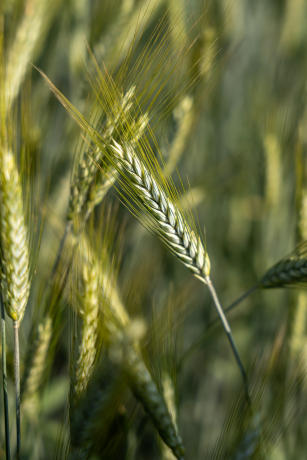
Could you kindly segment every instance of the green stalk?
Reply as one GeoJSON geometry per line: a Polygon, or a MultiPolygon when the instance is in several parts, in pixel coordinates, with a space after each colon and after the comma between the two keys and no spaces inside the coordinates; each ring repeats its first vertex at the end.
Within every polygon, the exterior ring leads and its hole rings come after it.
{"type": "Polygon", "coordinates": [[[17,447],[16,456],[17,460],[19,460],[20,456],[21,437],[20,422],[20,362],[19,339],[19,324],[18,320],[13,322],[14,332],[14,364],[15,384],[16,406],[16,431],[17,447]]]}
{"type": "Polygon", "coordinates": [[[234,308],[260,287],[261,286],[257,283],[245,292],[228,306],[225,310],[225,313],[230,311],[234,308]]]}
{"type": "Polygon", "coordinates": [[[1,321],[2,343],[2,367],[3,389],[4,410],[5,424],[5,433],[6,455],[6,460],[11,460],[10,448],[9,427],[8,397],[7,386],[7,376],[6,353],[6,331],[5,314],[4,307],[1,294],[0,296],[1,310],[1,321]]]}
{"type": "Polygon", "coordinates": [[[213,300],[218,314],[221,321],[229,342],[242,376],[246,397],[248,404],[251,405],[251,403],[248,386],[248,381],[246,372],[242,362],[240,358],[239,353],[235,344],[230,326],[224,312],[219,300],[217,294],[210,278],[208,276],[206,279],[206,283],[210,292],[211,296],[213,300]]]}

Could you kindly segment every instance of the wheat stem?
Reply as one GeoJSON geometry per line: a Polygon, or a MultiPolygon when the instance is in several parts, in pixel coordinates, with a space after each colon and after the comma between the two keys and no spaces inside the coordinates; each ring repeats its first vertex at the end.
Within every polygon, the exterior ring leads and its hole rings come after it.
{"type": "MultiPolygon", "coordinates": [[[[259,283],[256,284],[250,288],[235,300],[225,309],[225,313],[229,312],[249,296],[260,287],[259,283]]],[[[212,324],[216,322],[214,320],[214,322],[212,324]]],[[[210,325],[211,327],[211,324],[210,325]]]]}
{"type": "Polygon", "coordinates": [[[19,324],[18,320],[13,322],[14,334],[14,364],[15,386],[16,408],[16,431],[17,447],[16,454],[17,460],[19,460],[20,456],[21,441],[20,418],[20,361],[19,338],[19,324]]]}
{"type": "Polygon", "coordinates": [[[233,337],[231,329],[222,307],[219,300],[215,289],[210,278],[208,276],[205,282],[207,285],[215,305],[218,314],[223,325],[225,331],[232,350],[236,361],[240,370],[242,377],[247,401],[250,405],[251,402],[249,394],[248,383],[247,375],[241,360],[236,346],[233,337]]]}
{"type": "Polygon", "coordinates": [[[7,376],[6,353],[6,333],[5,312],[4,307],[2,299],[2,295],[0,293],[1,313],[1,319],[2,351],[2,369],[3,391],[4,410],[5,426],[5,434],[6,456],[6,460],[10,460],[11,456],[10,451],[9,422],[8,400],[7,383],[7,376]]]}

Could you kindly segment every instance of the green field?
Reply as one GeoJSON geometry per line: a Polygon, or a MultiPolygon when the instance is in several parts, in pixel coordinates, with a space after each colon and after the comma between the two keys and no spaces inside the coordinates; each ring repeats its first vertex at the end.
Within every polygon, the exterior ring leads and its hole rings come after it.
{"type": "Polygon", "coordinates": [[[293,0],[1,0],[0,5],[0,266],[1,336],[0,459],[118,460],[233,459],[304,460],[307,448],[307,291],[307,0],[293,0]],[[217,309],[230,307],[222,325],[217,309]]]}

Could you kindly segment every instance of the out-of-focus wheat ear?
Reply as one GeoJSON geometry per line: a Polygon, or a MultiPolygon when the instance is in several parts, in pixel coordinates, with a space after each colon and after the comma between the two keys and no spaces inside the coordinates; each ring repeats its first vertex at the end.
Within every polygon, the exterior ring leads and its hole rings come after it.
{"type": "MultiPolygon", "coordinates": [[[[248,290],[240,296],[225,309],[225,312],[229,312],[255,291],[260,288],[276,288],[299,287],[305,287],[307,284],[307,239],[297,246],[297,247],[290,255],[285,257],[268,269],[260,280],[248,290]]],[[[301,325],[301,316],[298,322],[299,328],[301,325]]],[[[300,306],[298,310],[303,310],[300,306]]]]}
{"type": "Polygon", "coordinates": [[[285,257],[271,267],[260,280],[261,287],[266,288],[276,288],[301,286],[305,286],[307,282],[307,240],[298,245],[297,247],[290,255],[285,257]]]}
{"type": "MultiPolygon", "coordinates": [[[[70,196],[68,208],[68,220],[73,220],[77,217],[83,214],[88,214],[87,203],[89,200],[91,202],[90,206],[93,210],[94,205],[93,203],[98,200],[95,196],[99,192],[93,193],[91,189],[97,178],[97,170],[104,158],[104,154],[99,147],[93,147],[90,149],[85,149],[81,152],[80,157],[76,159],[76,166],[72,176],[70,196]]],[[[120,122],[121,118],[125,119],[127,111],[131,109],[132,104],[131,100],[135,92],[135,88],[131,87],[119,100],[118,105],[114,104],[112,117],[107,119],[105,128],[103,129],[106,142],[109,143],[120,122]]],[[[104,180],[99,181],[103,188],[104,180]]],[[[106,192],[105,189],[102,198],[106,192]]]]}
{"type": "MultiPolygon", "coordinates": [[[[67,237],[73,232],[75,237],[81,234],[95,207],[100,204],[117,179],[117,170],[111,165],[102,169],[102,162],[106,160],[105,155],[99,147],[85,148],[84,147],[79,156],[77,156],[75,168],[72,176],[70,190],[70,195],[67,214],[67,221],[65,229],[52,270],[52,276],[57,270],[67,237]]],[[[105,142],[110,143],[113,136],[118,137],[126,129],[125,125],[128,119],[128,113],[133,106],[132,101],[135,92],[135,88],[133,85],[119,100],[112,109],[112,116],[107,117],[103,131],[105,142]]],[[[141,114],[136,120],[130,123],[129,128],[129,133],[126,133],[126,137],[131,145],[135,145],[143,134],[148,123],[149,119],[147,114],[141,114]]],[[[76,237],[74,240],[76,246],[78,241],[76,237]]],[[[88,139],[87,144],[92,145],[88,139]]]]}
{"type": "Polygon", "coordinates": [[[307,283],[307,239],[297,246],[297,248],[289,255],[283,258],[267,270],[260,280],[225,309],[225,312],[231,311],[235,307],[256,290],[260,288],[275,288],[298,287],[305,287],[307,283]]]}
{"type": "Polygon", "coordinates": [[[21,391],[21,405],[23,410],[26,411],[27,415],[31,417],[36,417],[38,408],[39,394],[40,387],[43,381],[48,356],[48,352],[52,336],[52,320],[50,316],[48,316],[39,323],[37,330],[37,335],[35,339],[35,343],[30,344],[29,351],[28,361],[25,368],[24,374],[22,378],[21,391]]]}
{"type": "Polygon", "coordinates": [[[123,374],[118,370],[118,366],[112,366],[112,368],[101,371],[92,379],[85,393],[76,406],[71,414],[70,427],[71,447],[70,449],[69,460],[84,460],[88,459],[96,437],[99,436],[100,441],[105,439],[113,419],[118,409],[118,405],[123,393],[123,374]]]}
{"type": "Polygon", "coordinates": [[[82,319],[82,329],[81,338],[78,349],[78,357],[75,366],[75,375],[73,375],[71,392],[72,400],[78,400],[86,389],[93,370],[96,355],[99,318],[99,277],[95,266],[89,260],[83,264],[83,289],[81,317],[82,319]]]}
{"type": "Polygon", "coordinates": [[[6,353],[6,333],[5,312],[1,292],[0,293],[1,315],[1,338],[2,338],[1,342],[2,348],[1,346],[2,362],[2,371],[3,393],[4,414],[5,428],[5,444],[6,460],[10,460],[11,456],[10,451],[9,423],[8,397],[7,386],[7,376],[6,353]]]}
{"type": "MultiPolygon", "coordinates": [[[[164,372],[162,376],[162,385],[164,397],[170,414],[172,418],[174,424],[178,431],[177,418],[177,414],[175,398],[175,391],[174,384],[168,373],[164,372]]],[[[164,460],[173,460],[174,458],[171,450],[163,443],[162,450],[162,456],[164,460]]]]}
{"type": "Polygon", "coordinates": [[[18,29],[14,40],[9,49],[7,61],[6,82],[7,82],[6,95],[6,101],[8,109],[12,105],[18,94],[29,66],[42,44],[44,36],[52,19],[54,13],[61,0],[57,0],[51,4],[48,0],[35,0],[31,2],[25,2],[25,11],[18,29]]]}
{"type": "Polygon", "coordinates": [[[289,255],[283,258],[267,270],[260,280],[256,284],[243,294],[230,305],[226,308],[226,312],[230,311],[240,303],[254,291],[260,288],[276,288],[299,287],[305,287],[307,284],[307,239],[297,246],[297,248],[289,255]]]}
{"type": "Polygon", "coordinates": [[[187,140],[192,129],[193,123],[195,119],[195,111],[193,99],[189,96],[185,96],[178,106],[174,111],[174,115],[177,120],[178,125],[176,134],[173,141],[167,158],[167,162],[164,168],[164,173],[167,177],[171,175],[176,167],[181,156],[184,150],[187,140]]]}
{"type": "MultiPolygon", "coordinates": [[[[106,194],[115,183],[118,177],[118,173],[115,168],[110,165],[110,166],[96,172],[96,176],[92,183],[88,194],[88,198],[85,203],[84,210],[84,221],[86,222],[97,205],[101,203],[106,194]]],[[[138,119],[136,120],[129,121],[129,132],[124,135],[131,146],[135,146],[139,141],[148,125],[149,119],[148,115],[146,113],[140,115],[138,119]]],[[[123,113],[121,122],[119,116],[117,117],[115,126],[113,126],[108,122],[109,124],[104,135],[108,142],[111,142],[112,135],[116,138],[120,137],[124,127],[120,125],[128,118],[126,113],[123,113]]],[[[127,94],[132,98],[133,95],[130,90],[127,94]]]]}
{"type": "Polygon", "coordinates": [[[124,358],[124,366],[128,377],[129,385],[135,396],[140,401],[166,445],[170,448],[177,459],[183,459],[185,452],[182,440],[179,434],[175,423],[170,413],[164,398],[160,392],[156,384],[142,359],[140,359],[139,355],[132,345],[127,343],[123,348],[124,358]]]}
{"type": "MultiPolygon", "coordinates": [[[[168,413],[167,407],[138,350],[139,339],[144,334],[145,326],[137,321],[130,321],[128,314],[121,301],[114,277],[114,268],[109,260],[106,251],[93,251],[88,241],[84,235],[80,245],[83,251],[83,259],[89,258],[96,268],[94,279],[98,280],[97,287],[101,292],[103,299],[101,306],[103,314],[102,318],[103,326],[112,350],[118,350],[114,353],[123,357],[120,362],[128,377],[129,385],[143,405],[155,425],[162,432],[161,437],[175,449],[180,444],[177,438],[176,430],[168,413]],[[131,359],[127,360],[128,355],[131,359]]],[[[87,408],[89,420],[81,427],[80,403],[84,405],[83,399],[89,398],[91,394],[90,386],[88,391],[83,392],[83,397],[71,413],[72,431],[81,431],[85,444],[83,451],[76,446],[76,450],[80,454],[75,458],[85,458],[85,454],[90,448],[90,441],[94,423],[96,410],[91,415],[87,408]]],[[[103,396],[102,403],[108,404],[103,396]]],[[[95,316],[96,328],[99,322],[95,316]]]]}
{"type": "MultiPolygon", "coordinates": [[[[107,246],[102,247],[102,250],[94,250],[87,236],[83,235],[81,238],[80,248],[82,251],[83,260],[90,259],[95,269],[99,284],[98,288],[104,299],[103,310],[105,317],[105,322],[114,321],[119,328],[124,328],[129,324],[130,320],[129,315],[125,306],[122,301],[116,278],[116,269],[112,264],[107,246]]],[[[104,244],[108,245],[108,240],[104,244]]]]}
{"type": "MultiPolygon", "coordinates": [[[[149,2],[132,2],[129,0],[123,0],[118,7],[118,15],[108,29],[108,31],[103,41],[99,42],[98,46],[95,47],[95,52],[103,61],[108,63],[108,67],[117,68],[117,64],[126,60],[136,40],[136,32],[144,32],[163,3],[163,0],[152,0],[149,2]]],[[[125,71],[125,66],[122,66],[121,72],[125,71]]]]}

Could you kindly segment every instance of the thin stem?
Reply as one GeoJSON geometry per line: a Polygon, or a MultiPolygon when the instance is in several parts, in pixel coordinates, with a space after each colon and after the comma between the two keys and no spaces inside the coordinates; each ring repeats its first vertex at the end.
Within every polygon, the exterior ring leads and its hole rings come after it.
{"type": "MultiPolygon", "coordinates": [[[[206,329],[196,341],[194,341],[184,353],[180,361],[181,365],[190,355],[194,350],[198,348],[201,343],[208,337],[208,331],[219,322],[219,318],[214,318],[214,319],[210,321],[206,329]]],[[[260,283],[257,283],[244,293],[227,307],[226,309],[225,307],[224,313],[226,313],[230,311],[234,308],[239,304],[251,294],[260,287],[260,283]]]]}
{"type": "Polygon", "coordinates": [[[225,309],[225,313],[230,311],[234,308],[240,303],[244,300],[251,294],[259,288],[259,283],[257,283],[245,292],[233,302],[225,309]]]}
{"type": "Polygon", "coordinates": [[[233,337],[231,329],[222,307],[218,298],[217,294],[210,278],[208,276],[204,281],[207,285],[209,289],[210,293],[215,305],[218,314],[222,323],[233,352],[235,358],[240,370],[243,380],[246,396],[247,401],[250,406],[250,399],[248,387],[248,382],[247,375],[241,360],[236,346],[233,337]]]}
{"type": "Polygon", "coordinates": [[[17,460],[19,460],[20,456],[21,437],[20,426],[20,362],[19,339],[19,325],[18,321],[13,321],[14,331],[14,364],[15,384],[16,406],[16,429],[17,449],[16,454],[17,460]]]}
{"type": "Polygon", "coordinates": [[[11,456],[10,449],[9,426],[9,418],[8,403],[7,380],[7,376],[6,353],[6,331],[5,314],[4,307],[1,294],[0,296],[1,310],[1,321],[2,343],[2,367],[3,389],[4,408],[5,424],[5,432],[6,454],[6,460],[10,460],[11,456]]]}
{"type": "MultiPolygon", "coordinates": [[[[245,292],[228,306],[229,307],[225,308],[224,313],[227,313],[231,311],[244,300],[251,294],[259,288],[260,284],[258,283],[257,283],[245,292]]],[[[208,325],[207,329],[208,329],[215,325],[218,321],[217,317],[216,319],[213,319],[208,325]]]]}

